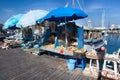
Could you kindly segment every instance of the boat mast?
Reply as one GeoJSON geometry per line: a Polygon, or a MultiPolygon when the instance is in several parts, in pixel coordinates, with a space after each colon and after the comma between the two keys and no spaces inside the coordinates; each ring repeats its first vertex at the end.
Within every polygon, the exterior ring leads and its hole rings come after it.
{"type": "Polygon", "coordinates": [[[74,4],[74,0],[72,0],[72,7],[73,9],[75,5],[74,4]]]}
{"type": "Polygon", "coordinates": [[[92,22],[89,18],[88,21],[88,28],[92,28],[91,22],[92,24],[92,22]]]}
{"type": "Polygon", "coordinates": [[[104,26],[105,18],[105,9],[102,14],[102,27],[106,27],[104,26]]]}

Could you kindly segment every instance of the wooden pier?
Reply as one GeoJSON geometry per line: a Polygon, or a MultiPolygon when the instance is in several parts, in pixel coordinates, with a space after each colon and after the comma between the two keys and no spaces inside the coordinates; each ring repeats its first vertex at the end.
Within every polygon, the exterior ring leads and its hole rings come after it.
{"type": "Polygon", "coordinates": [[[40,55],[36,55],[30,54],[26,52],[19,48],[15,48],[15,49],[4,50],[0,49],[0,80],[98,80],[90,77],[88,77],[84,76],[82,70],[79,68],[74,69],[76,70],[70,71],[67,69],[66,60],[58,57],[44,54],[39,56],[40,55]]]}

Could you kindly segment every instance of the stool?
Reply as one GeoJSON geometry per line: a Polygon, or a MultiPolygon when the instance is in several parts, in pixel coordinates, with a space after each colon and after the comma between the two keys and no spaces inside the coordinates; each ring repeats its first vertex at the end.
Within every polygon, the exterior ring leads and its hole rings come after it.
{"type": "MultiPolygon", "coordinates": [[[[112,61],[112,60],[104,60],[103,69],[102,69],[102,76],[104,76],[104,72],[103,71],[107,71],[108,74],[109,72],[113,72],[115,77],[114,76],[115,80],[117,79],[118,80],[119,77],[118,77],[119,72],[118,72],[117,61],[112,61]],[[109,63],[112,62],[112,65],[109,63]],[[113,67],[113,69],[111,69],[113,67]],[[107,64],[108,63],[108,64],[107,64]]],[[[112,75],[113,76],[113,74],[112,75]]],[[[106,75],[107,75],[107,74],[106,75]]],[[[111,75],[111,74],[110,74],[111,75]]],[[[111,76],[110,76],[111,77],[111,76]]],[[[109,77],[108,78],[109,78],[109,77]]]]}
{"type": "Polygon", "coordinates": [[[114,71],[113,69],[113,71],[114,73],[118,73],[117,68],[117,61],[105,60],[104,59],[103,70],[106,70],[107,65],[108,67],[107,62],[113,62],[114,71]]]}
{"type": "Polygon", "coordinates": [[[98,59],[94,59],[96,62],[96,67],[94,66],[92,66],[93,59],[90,59],[89,69],[90,67],[90,69],[95,68],[99,70],[100,69],[99,64],[99,60],[98,59]]]}
{"type": "Polygon", "coordinates": [[[84,75],[87,76],[95,78],[99,78],[100,76],[99,64],[99,60],[97,59],[90,59],[90,62],[88,68],[87,66],[83,72],[84,75]],[[94,60],[96,62],[96,66],[94,65],[93,64],[94,60]]]}
{"type": "Polygon", "coordinates": [[[120,49],[118,49],[117,54],[117,58],[119,58],[120,56],[120,49]]]}

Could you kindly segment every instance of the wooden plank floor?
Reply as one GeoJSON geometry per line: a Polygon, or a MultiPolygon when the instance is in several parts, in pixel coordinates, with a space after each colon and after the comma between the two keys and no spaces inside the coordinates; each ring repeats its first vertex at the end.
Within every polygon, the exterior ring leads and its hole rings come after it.
{"type": "Polygon", "coordinates": [[[81,69],[79,68],[77,68],[73,71],[69,71],[67,68],[66,62],[65,59],[44,54],[40,56],[31,54],[30,53],[26,53],[26,52],[19,48],[14,49],[4,50],[0,49],[0,80],[97,80],[89,77],[85,77],[83,74],[81,69]]]}

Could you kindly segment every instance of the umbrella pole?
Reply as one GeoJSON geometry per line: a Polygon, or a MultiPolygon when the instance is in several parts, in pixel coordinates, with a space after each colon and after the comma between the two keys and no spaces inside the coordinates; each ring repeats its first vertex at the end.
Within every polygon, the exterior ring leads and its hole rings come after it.
{"type": "Polygon", "coordinates": [[[65,49],[67,49],[68,44],[67,33],[67,29],[65,25],[65,49]]]}
{"type": "MultiPolygon", "coordinates": [[[[67,26],[65,23],[65,51],[66,50],[68,46],[68,42],[67,35],[68,37],[67,30],[67,26]]],[[[66,24],[66,16],[65,18],[65,22],[66,24]]]]}

